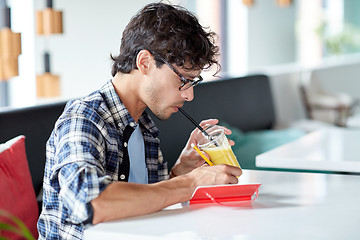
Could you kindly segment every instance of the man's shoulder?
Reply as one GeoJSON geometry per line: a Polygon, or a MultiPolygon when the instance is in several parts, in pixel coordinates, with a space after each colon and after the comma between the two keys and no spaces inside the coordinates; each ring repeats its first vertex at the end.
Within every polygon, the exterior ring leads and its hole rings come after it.
{"type": "Polygon", "coordinates": [[[108,113],[109,115],[109,110],[106,103],[101,94],[100,91],[95,91],[89,95],[80,99],[77,99],[68,101],[62,114],[59,119],[60,121],[71,118],[85,118],[92,121],[98,122],[107,118],[108,113]]]}
{"type": "Polygon", "coordinates": [[[83,98],[69,101],[66,105],[64,112],[65,115],[85,115],[85,116],[93,114],[98,112],[101,107],[100,107],[103,103],[102,99],[98,97],[94,97],[90,98],[89,97],[85,97],[83,98]]]}

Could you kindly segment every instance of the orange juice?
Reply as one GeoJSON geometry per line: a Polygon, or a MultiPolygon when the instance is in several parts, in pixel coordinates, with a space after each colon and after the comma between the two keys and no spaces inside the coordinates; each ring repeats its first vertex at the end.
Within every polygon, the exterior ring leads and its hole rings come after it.
{"type": "Polygon", "coordinates": [[[211,148],[203,148],[204,151],[210,156],[210,160],[215,164],[213,165],[225,164],[235,166],[240,168],[240,166],[230,146],[228,146],[224,145],[224,146],[215,147],[211,148]]]}

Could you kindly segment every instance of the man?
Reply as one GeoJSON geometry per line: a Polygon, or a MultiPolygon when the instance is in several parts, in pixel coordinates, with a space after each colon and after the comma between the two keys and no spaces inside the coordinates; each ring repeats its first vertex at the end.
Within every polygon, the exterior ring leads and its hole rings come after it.
{"type": "MultiPolygon", "coordinates": [[[[185,9],[161,3],[146,5],[137,15],[133,17],[123,33],[119,56],[113,58],[112,79],[99,90],[82,99],[69,102],[56,124],[47,144],[47,158],[44,181],[43,209],[38,222],[39,239],[81,239],[86,226],[112,220],[152,213],[172,204],[188,201],[197,186],[218,184],[237,183],[237,176],[241,176],[241,169],[227,165],[211,166],[203,166],[204,162],[190,146],[197,130],[193,131],[177,162],[172,168],[169,179],[166,163],[163,159],[159,146],[158,131],[153,122],[144,110],[148,108],[160,119],[167,119],[187,102],[193,99],[193,87],[202,80],[200,74],[203,68],[216,64],[217,47],[213,43],[214,33],[205,32],[194,16],[185,9]]],[[[217,120],[211,119],[200,124],[217,124],[217,120]]]]}

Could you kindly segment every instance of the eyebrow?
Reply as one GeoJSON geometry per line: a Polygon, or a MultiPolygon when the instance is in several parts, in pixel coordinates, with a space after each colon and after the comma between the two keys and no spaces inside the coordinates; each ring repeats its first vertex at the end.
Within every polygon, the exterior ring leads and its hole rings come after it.
{"type": "Polygon", "coordinates": [[[185,74],[187,75],[184,77],[188,78],[193,79],[199,76],[189,75],[185,74]]]}
{"type": "Polygon", "coordinates": [[[185,77],[190,79],[194,79],[200,76],[201,75],[201,71],[198,75],[194,75],[186,71],[183,71],[186,73],[182,74],[184,73],[180,73],[185,77]]]}
{"type": "Polygon", "coordinates": [[[180,73],[180,72],[178,69],[177,71],[186,78],[193,79],[199,76],[200,75],[194,75],[186,73],[180,73]]]}
{"type": "Polygon", "coordinates": [[[173,65],[169,63],[172,68],[174,69],[180,74],[186,78],[191,80],[192,79],[197,78],[195,77],[199,77],[199,75],[193,75],[186,73],[181,73],[180,70],[176,69],[173,65]]]}

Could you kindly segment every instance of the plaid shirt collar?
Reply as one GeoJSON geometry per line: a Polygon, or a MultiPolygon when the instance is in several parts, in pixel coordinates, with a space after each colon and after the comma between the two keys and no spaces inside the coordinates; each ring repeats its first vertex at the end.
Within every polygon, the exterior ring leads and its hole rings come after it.
{"type": "MultiPolygon", "coordinates": [[[[124,104],[116,92],[111,80],[104,85],[100,91],[100,93],[103,97],[105,101],[110,112],[109,111],[108,117],[114,119],[114,124],[118,127],[121,132],[123,132],[126,126],[135,121],[126,108],[124,104]]],[[[159,129],[155,125],[155,124],[147,113],[144,111],[139,119],[140,127],[142,128],[143,134],[151,134],[154,138],[158,137],[159,133],[159,129]]]]}

